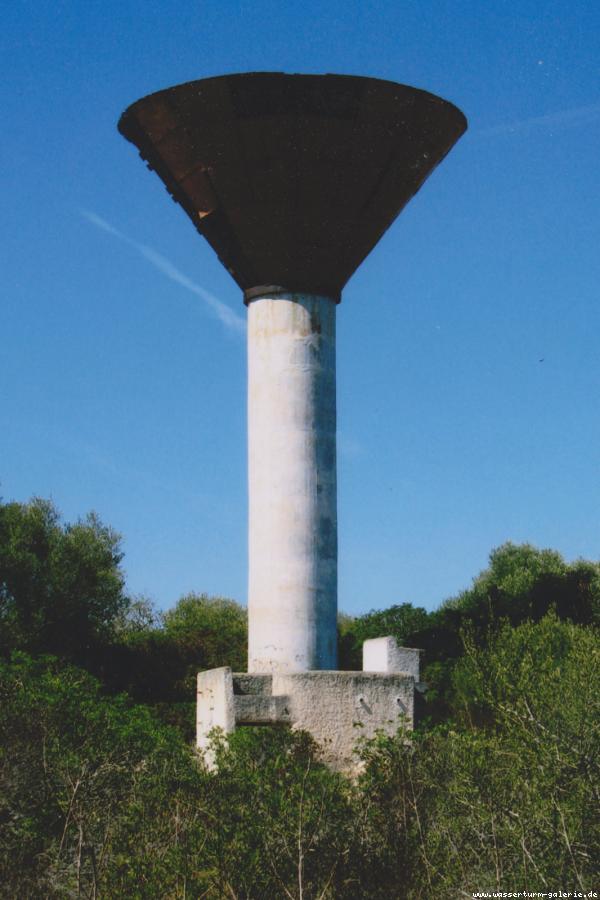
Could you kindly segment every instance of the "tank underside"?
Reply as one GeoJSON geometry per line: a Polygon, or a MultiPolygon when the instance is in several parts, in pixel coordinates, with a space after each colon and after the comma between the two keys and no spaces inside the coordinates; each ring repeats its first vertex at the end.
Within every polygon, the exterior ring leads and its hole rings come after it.
{"type": "Polygon", "coordinates": [[[338,299],[344,284],[466,128],[466,119],[454,105],[424,91],[387,81],[354,76],[254,73],[216,77],[187,83],[145,97],[126,109],[119,123],[120,132],[137,146],[141,155],[157,173],[244,292],[274,286],[293,291],[325,295],[338,299]]]}

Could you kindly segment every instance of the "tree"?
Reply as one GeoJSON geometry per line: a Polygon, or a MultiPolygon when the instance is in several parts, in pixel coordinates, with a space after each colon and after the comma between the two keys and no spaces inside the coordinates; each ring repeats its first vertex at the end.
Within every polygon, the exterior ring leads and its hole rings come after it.
{"type": "Polygon", "coordinates": [[[111,635],[115,619],[128,603],[124,590],[124,577],[120,565],[122,557],[119,535],[101,523],[94,512],[75,524],[62,524],[58,512],[51,502],[35,498],[28,503],[0,503],[0,650],[6,653],[15,648],[35,653],[50,653],[81,662],[111,635]]]}
{"type": "Polygon", "coordinates": [[[238,671],[244,671],[247,666],[247,610],[234,601],[220,597],[211,597],[206,594],[191,593],[181,598],[173,608],[164,614],[164,633],[170,639],[176,642],[184,654],[196,668],[196,671],[227,665],[238,671]]]}
{"type": "Polygon", "coordinates": [[[227,664],[241,672],[246,669],[247,621],[246,610],[232,600],[200,594],[190,594],[181,598],[174,608],[165,613],[157,613],[150,601],[143,598],[134,601],[116,623],[114,640],[106,646],[98,671],[103,681],[112,692],[125,691],[137,701],[151,705],[165,721],[177,725],[185,736],[191,740],[195,727],[195,687],[197,672],[227,664]]]}
{"type": "Polygon", "coordinates": [[[474,581],[473,586],[441,606],[440,617],[456,612],[469,619],[478,627],[485,630],[490,625],[505,619],[514,624],[527,620],[538,621],[553,609],[561,619],[567,619],[577,624],[600,624],[600,564],[581,560],[568,564],[557,551],[536,548],[529,544],[516,545],[509,542],[491,552],[488,567],[474,581]]]}
{"type": "Polygon", "coordinates": [[[560,619],[583,625],[600,624],[600,567],[598,563],[580,560],[568,564],[557,551],[536,548],[529,544],[516,545],[509,542],[491,552],[488,567],[475,578],[472,586],[444,603],[429,616],[425,626],[410,636],[413,645],[424,650],[423,678],[428,684],[427,711],[434,721],[444,720],[452,711],[452,672],[456,662],[464,653],[463,633],[467,630],[479,644],[485,645],[506,622],[515,627],[527,621],[539,621],[552,610],[560,619]]]}
{"type": "Polygon", "coordinates": [[[160,628],[163,622],[163,613],[156,606],[152,599],[143,595],[139,595],[130,599],[127,606],[121,610],[114,622],[114,632],[117,637],[127,638],[131,636],[147,633],[160,628]]]}

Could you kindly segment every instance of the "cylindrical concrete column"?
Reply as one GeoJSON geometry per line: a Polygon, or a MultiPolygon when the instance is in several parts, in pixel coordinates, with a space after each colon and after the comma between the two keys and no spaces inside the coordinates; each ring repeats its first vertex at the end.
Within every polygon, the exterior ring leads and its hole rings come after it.
{"type": "Polygon", "coordinates": [[[259,296],[248,303],[249,570],[249,672],[288,672],[337,668],[337,544],[335,330],[336,303],[327,297],[292,293],[282,293],[272,296],[259,296]]]}

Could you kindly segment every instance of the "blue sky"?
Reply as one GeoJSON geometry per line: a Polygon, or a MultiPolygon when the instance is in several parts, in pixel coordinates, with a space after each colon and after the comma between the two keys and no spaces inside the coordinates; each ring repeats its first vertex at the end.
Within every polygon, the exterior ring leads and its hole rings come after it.
{"type": "Polygon", "coordinates": [[[163,188],[115,129],[121,110],[144,94],[191,79],[240,71],[336,72],[392,79],[432,91],[457,104],[469,118],[469,130],[347,285],[338,313],[340,608],[352,613],[405,601],[431,608],[470,583],[494,547],[509,539],[553,547],[569,557],[599,558],[600,531],[600,303],[600,174],[600,5],[588,2],[315,2],[52,2],[20,0],[5,9],[0,44],[3,132],[0,144],[3,180],[0,390],[0,492],[5,500],[51,497],[69,521],[92,509],[123,534],[128,588],[169,608],[184,591],[197,590],[246,600],[245,312],[239,290],[163,188]]]}

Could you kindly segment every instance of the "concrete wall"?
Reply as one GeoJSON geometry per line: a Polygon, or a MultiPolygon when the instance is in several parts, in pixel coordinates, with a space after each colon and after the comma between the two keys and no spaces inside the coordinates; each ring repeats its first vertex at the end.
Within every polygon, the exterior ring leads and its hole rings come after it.
{"type": "Polygon", "coordinates": [[[287,696],[287,706],[294,728],[308,731],[320,746],[323,760],[334,769],[349,773],[356,772],[360,766],[355,750],[361,739],[373,738],[379,730],[393,736],[403,722],[412,728],[414,707],[414,679],[401,674],[391,674],[348,672],[307,672],[273,675],[273,693],[287,696]]]}
{"type": "Polygon", "coordinates": [[[324,297],[291,293],[253,299],[248,306],[249,584],[249,672],[287,672],[336,668],[337,560],[335,332],[336,302],[324,297]]]}

